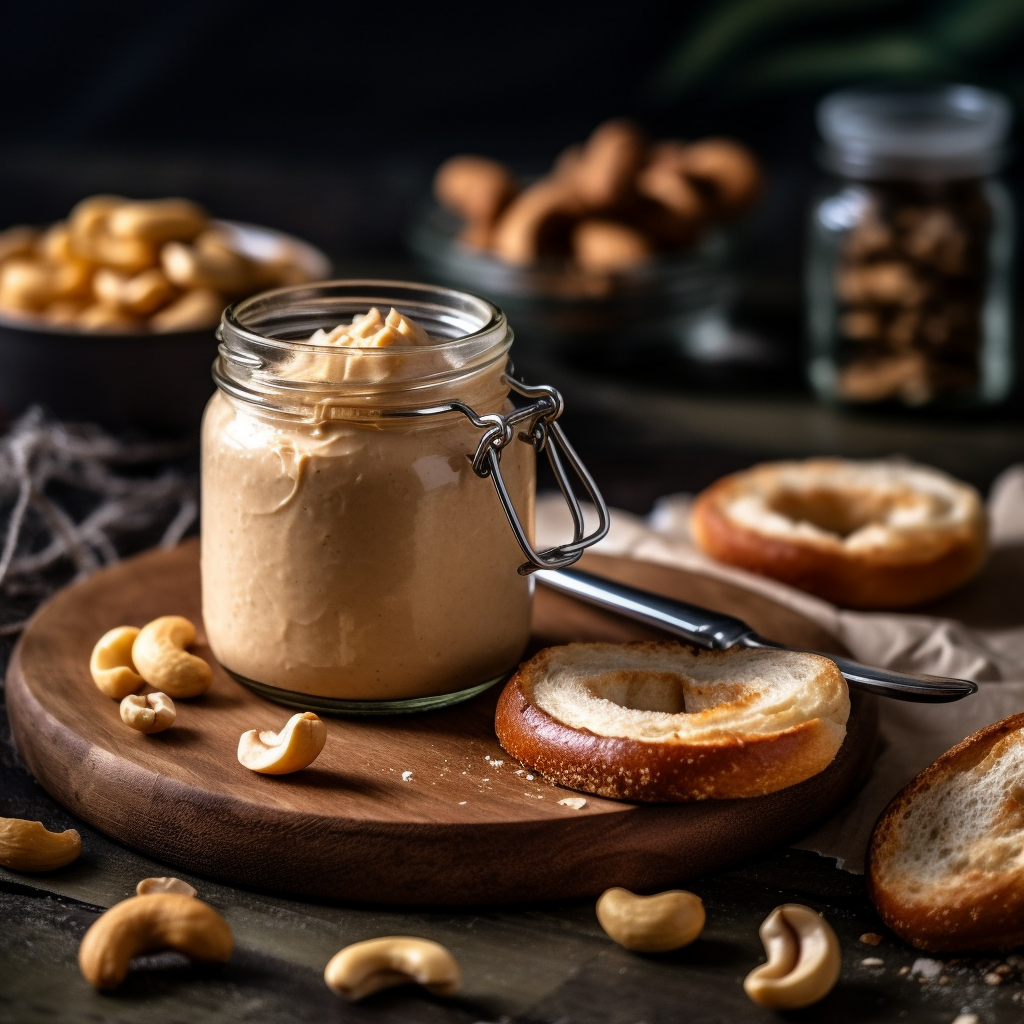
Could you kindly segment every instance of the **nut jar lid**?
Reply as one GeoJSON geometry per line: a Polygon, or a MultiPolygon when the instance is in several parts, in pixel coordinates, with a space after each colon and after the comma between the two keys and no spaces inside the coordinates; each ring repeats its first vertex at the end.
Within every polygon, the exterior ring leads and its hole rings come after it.
{"type": "Polygon", "coordinates": [[[817,107],[817,126],[827,145],[823,160],[829,169],[849,177],[868,179],[943,180],[980,176],[994,172],[1002,161],[1003,147],[1012,119],[1012,107],[1003,95],[971,85],[950,85],[898,88],[864,88],[844,90],[827,95],[817,107]]]}

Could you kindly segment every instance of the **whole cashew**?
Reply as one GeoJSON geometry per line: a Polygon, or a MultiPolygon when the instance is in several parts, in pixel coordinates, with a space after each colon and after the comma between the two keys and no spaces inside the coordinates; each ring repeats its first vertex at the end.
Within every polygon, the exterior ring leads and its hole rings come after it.
{"type": "Polygon", "coordinates": [[[131,277],[116,271],[104,268],[97,271],[93,278],[93,288],[100,301],[125,308],[139,315],[145,315],[154,311],[176,295],[177,291],[159,268],[151,268],[131,277]]]}
{"type": "Polygon", "coordinates": [[[112,236],[119,238],[143,239],[150,242],[159,243],[173,240],[190,241],[205,228],[208,218],[204,210],[196,204],[188,200],[177,198],[159,200],[128,202],[122,204],[112,211],[107,218],[107,228],[112,236]]]}
{"type": "Polygon", "coordinates": [[[680,890],[673,890],[650,896],[639,896],[623,888],[616,887],[605,891],[597,901],[596,913],[603,930],[616,942],[628,949],[644,952],[660,952],[680,948],[693,942],[703,930],[706,917],[702,902],[695,894],[680,890]]]}
{"type": "Polygon", "coordinates": [[[151,317],[150,326],[153,331],[158,333],[192,331],[213,327],[219,320],[226,303],[223,297],[216,291],[206,288],[199,288],[187,292],[151,317]]]}
{"type": "Polygon", "coordinates": [[[30,312],[39,310],[54,297],[53,275],[51,269],[40,261],[29,256],[17,256],[6,261],[0,269],[0,307],[10,310],[30,312]]]}
{"type": "Polygon", "coordinates": [[[254,771],[265,774],[287,774],[303,769],[313,762],[323,749],[327,738],[326,725],[312,711],[293,715],[280,732],[252,729],[241,735],[236,756],[242,765],[254,771]]]}
{"type": "Polygon", "coordinates": [[[248,259],[222,244],[216,245],[209,242],[205,244],[187,245],[180,242],[169,242],[162,247],[160,258],[163,269],[170,281],[182,288],[191,289],[206,288],[234,294],[243,293],[251,288],[255,281],[253,265],[248,259]]]}
{"type": "Polygon", "coordinates": [[[135,332],[141,329],[141,322],[129,312],[118,307],[103,303],[96,303],[88,306],[79,313],[74,322],[78,327],[87,330],[109,332],[135,332]]]}
{"type": "Polygon", "coordinates": [[[146,734],[154,734],[164,731],[172,726],[176,718],[176,710],[172,701],[166,694],[159,692],[142,695],[132,694],[123,698],[120,705],[120,716],[123,722],[131,728],[146,734]]]}
{"type": "Polygon", "coordinates": [[[103,990],[115,989],[126,977],[132,958],[144,953],[170,949],[180,952],[194,960],[207,963],[220,963],[228,960],[232,952],[233,938],[229,925],[210,907],[194,897],[173,893],[164,893],[131,897],[113,906],[98,918],[86,932],[79,949],[79,963],[82,974],[94,987],[103,990]]]}
{"type": "Polygon", "coordinates": [[[826,996],[838,981],[841,967],[840,947],[835,933],[822,916],[809,908],[798,904],[787,904],[776,908],[763,922],[759,931],[768,958],[767,962],[748,974],[744,982],[744,989],[751,1000],[757,1004],[777,1009],[797,1009],[813,1004],[826,996]]]}
{"type": "Polygon", "coordinates": [[[146,878],[141,880],[137,883],[136,890],[137,895],[156,895],[169,893],[192,897],[197,897],[197,891],[190,885],[181,879],[174,877],[163,876],[146,878]]]}
{"type": "Polygon", "coordinates": [[[138,628],[130,626],[120,626],[106,632],[95,645],[90,658],[90,673],[96,685],[105,695],[119,700],[139,689],[144,683],[143,677],[136,672],[132,659],[133,645],[140,632],[138,628]]]}
{"type": "Polygon", "coordinates": [[[557,245],[559,229],[565,228],[583,212],[583,205],[571,181],[565,178],[548,178],[537,182],[518,195],[505,210],[496,224],[492,241],[495,252],[508,262],[521,265],[531,263],[557,245]]]}
{"type": "Polygon", "coordinates": [[[324,973],[325,982],[333,992],[351,1001],[358,1000],[383,989],[410,983],[419,984],[435,995],[453,996],[461,989],[461,973],[458,963],[445,947],[433,941],[411,936],[388,936],[352,944],[339,951],[329,962],[324,973]]]}
{"type": "Polygon", "coordinates": [[[474,225],[489,227],[518,190],[515,180],[509,169],[499,162],[479,156],[462,155],[453,157],[443,163],[436,173],[434,180],[434,193],[441,204],[474,225]]]}
{"type": "Polygon", "coordinates": [[[0,818],[0,865],[17,871],[30,872],[47,872],[63,867],[77,859],[81,851],[81,837],[75,829],[69,829],[60,833],[50,832],[40,822],[13,818],[0,818]]]}
{"type": "Polygon", "coordinates": [[[186,698],[200,695],[208,689],[212,681],[212,673],[209,665],[202,659],[184,650],[197,639],[195,627],[188,619],[180,616],[163,616],[145,625],[140,631],[132,647],[132,658],[139,673],[147,683],[175,698],[186,698]]]}
{"type": "Polygon", "coordinates": [[[585,270],[598,273],[624,271],[649,261],[653,254],[653,246],[650,239],[635,227],[615,221],[593,218],[585,218],[577,223],[573,230],[573,252],[577,263],[585,270]]]}
{"type": "Polygon", "coordinates": [[[579,195],[590,208],[600,210],[617,204],[628,194],[633,180],[645,157],[647,145],[642,132],[628,121],[612,120],[600,125],[587,140],[574,165],[567,160],[564,166],[569,172],[579,195]]]}
{"type": "Polygon", "coordinates": [[[685,173],[692,180],[710,190],[716,213],[720,216],[732,217],[746,209],[759,195],[762,187],[761,174],[757,161],[746,148],[728,139],[712,138],[688,145],[685,150],[685,173]]]}
{"type": "Polygon", "coordinates": [[[18,224],[0,232],[0,263],[12,257],[31,254],[39,236],[39,232],[33,227],[18,224]]]}

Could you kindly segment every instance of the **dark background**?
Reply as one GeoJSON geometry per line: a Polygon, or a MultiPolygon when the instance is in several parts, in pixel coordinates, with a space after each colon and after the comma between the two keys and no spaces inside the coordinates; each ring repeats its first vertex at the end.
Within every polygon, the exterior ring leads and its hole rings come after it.
{"type": "MultiPolygon", "coordinates": [[[[800,277],[804,212],[816,176],[813,104],[830,89],[858,82],[956,80],[995,87],[1024,102],[1024,4],[1017,0],[724,0],[686,4],[639,0],[618,3],[400,4],[247,3],[239,0],[87,4],[58,0],[8,6],[4,19],[4,58],[0,68],[0,223],[56,220],[86,193],[111,191],[137,197],[183,194],[202,201],[217,215],[287,229],[327,249],[344,272],[386,266],[404,254],[403,232],[439,161],[456,151],[477,151],[507,159],[524,170],[544,169],[559,150],[611,115],[633,116],[657,136],[733,135],[751,146],[766,164],[771,187],[750,224],[745,246],[746,282],[739,313],[795,361],[800,339],[800,277]]],[[[1018,167],[1011,162],[1006,172],[1016,190],[1018,167]]]]}

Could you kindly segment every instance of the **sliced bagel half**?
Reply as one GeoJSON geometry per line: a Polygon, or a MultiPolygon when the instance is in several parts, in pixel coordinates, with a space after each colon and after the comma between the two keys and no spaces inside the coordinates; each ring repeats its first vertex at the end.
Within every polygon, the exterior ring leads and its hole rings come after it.
{"type": "Polygon", "coordinates": [[[574,644],[546,649],[524,663],[506,685],[496,711],[496,731],[503,748],[524,764],[566,787],[607,797],[648,802],[663,802],[760,796],[791,786],[819,773],[832,762],[845,737],[850,705],[846,682],[833,662],[819,655],[784,651],[737,649],[721,652],[700,651],[672,642],[574,644]]]}

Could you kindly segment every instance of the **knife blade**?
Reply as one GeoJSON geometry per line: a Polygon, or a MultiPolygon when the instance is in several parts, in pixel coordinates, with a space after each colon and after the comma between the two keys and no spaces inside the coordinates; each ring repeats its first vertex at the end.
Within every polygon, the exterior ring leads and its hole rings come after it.
{"type": "MultiPolygon", "coordinates": [[[[762,637],[741,619],[600,577],[578,569],[538,570],[534,575],[544,585],[589,603],[656,627],[704,649],[722,651],[738,646],[796,651],[805,650],[762,637]]],[[[833,661],[841,671],[850,686],[894,699],[933,703],[952,702],[977,692],[977,684],[968,680],[875,668],[832,653],[811,651],[833,661]]]]}

